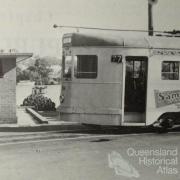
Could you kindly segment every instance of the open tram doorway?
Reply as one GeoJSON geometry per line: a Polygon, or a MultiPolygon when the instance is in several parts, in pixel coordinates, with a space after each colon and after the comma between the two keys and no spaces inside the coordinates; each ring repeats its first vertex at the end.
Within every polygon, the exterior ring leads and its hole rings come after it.
{"type": "Polygon", "coordinates": [[[125,90],[124,109],[124,123],[145,123],[146,111],[146,105],[147,85],[147,64],[148,58],[143,56],[127,56],[126,59],[126,63],[125,82],[125,90]]]}

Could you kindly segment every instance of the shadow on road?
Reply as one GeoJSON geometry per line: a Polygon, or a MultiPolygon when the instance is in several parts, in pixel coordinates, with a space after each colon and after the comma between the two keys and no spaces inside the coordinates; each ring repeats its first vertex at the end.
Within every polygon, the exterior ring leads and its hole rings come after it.
{"type": "MultiPolygon", "coordinates": [[[[111,135],[126,134],[133,134],[150,133],[155,133],[159,134],[160,133],[176,132],[180,132],[180,126],[178,126],[172,129],[168,129],[167,131],[163,131],[163,132],[160,131],[156,128],[152,126],[141,126],[137,127],[133,126],[126,126],[128,127],[123,126],[119,127],[111,126],[107,126],[89,125],[83,125],[84,127],[84,129],[71,131],[72,132],[71,133],[92,134],[98,134],[102,135],[107,134],[111,135]]],[[[67,133],[71,132],[69,130],[67,131],[60,131],[59,133],[67,133]]]]}
{"type": "Polygon", "coordinates": [[[89,141],[92,142],[104,142],[111,141],[111,139],[101,138],[100,139],[89,141]]]}
{"type": "MultiPolygon", "coordinates": [[[[126,134],[143,133],[155,133],[157,132],[155,128],[151,126],[141,127],[123,127],[105,126],[89,125],[83,125],[84,127],[84,129],[71,131],[71,132],[72,133],[91,134],[109,134],[111,135],[118,134],[116,135],[121,134],[126,134]]],[[[68,130],[69,131],[64,130],[66,131],[59,131],[59,133],[69,133],[70,131],[68,130]]]]}

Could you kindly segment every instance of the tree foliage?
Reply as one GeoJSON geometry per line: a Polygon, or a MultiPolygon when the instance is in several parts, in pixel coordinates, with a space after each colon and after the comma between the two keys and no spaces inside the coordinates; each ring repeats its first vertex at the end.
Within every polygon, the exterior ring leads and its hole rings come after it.
{"type": "Polygon", "coordinates": [[[30,66],[25,70],[22,71],[21,69],[17,67],[17,82],[19,82],[21,80],[28,80],[35,81],[36,84],[47,84],[48,82],[49,73],[52,71],[49,65],[46,64],[48,63],[44,63],[43,60],[39,59],[36,59],[35,63],[33,64],[35,65],[30,66]]]}

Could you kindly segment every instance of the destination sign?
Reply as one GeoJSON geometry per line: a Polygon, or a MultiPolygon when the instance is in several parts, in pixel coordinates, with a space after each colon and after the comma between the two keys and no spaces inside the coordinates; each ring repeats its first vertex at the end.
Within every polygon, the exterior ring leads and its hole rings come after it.
{"type": "Polygon", "coordinates": [[[71,37],[64,37],[63,40],[63,44],[71,43],[71,37]]]}
{"type": "Polygon", "coordinates": [[[180,56],[180,50],[169,50],[163,49],[157,50],[159,49],[153,49],[152,51],[152,55],[159,55],[172,56],[180,56]]]}
{"type": "Polygon", "coordinates": [[[156,107],[161,107],[166,106],[171,104],[175,104],[180,102],[180,90],[168,91],[164,91],[154,90],[155,97],[156,107]]]}

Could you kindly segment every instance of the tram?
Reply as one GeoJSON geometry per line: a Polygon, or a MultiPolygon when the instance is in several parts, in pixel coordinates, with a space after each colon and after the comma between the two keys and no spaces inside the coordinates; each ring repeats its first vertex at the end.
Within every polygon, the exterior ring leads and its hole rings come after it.
{"type": "Polygon", "coordinates": [[[153,36],[149,37],[133,38],[123,36],[114,38],[110,36],[105,37],[76,33],[66,34],[62,38],[63,44],[63,51],[62,66],[63,70],[62,77],[62,87],[60,99],[61,103],[60,108],[60,118],[64,121],[74,121],[86,124],[104,125],[113,126],[141,126],[156,125],[169,128],[178,123],[180,118],[180,42],[180,38],[176,37],[153,36]]]}

